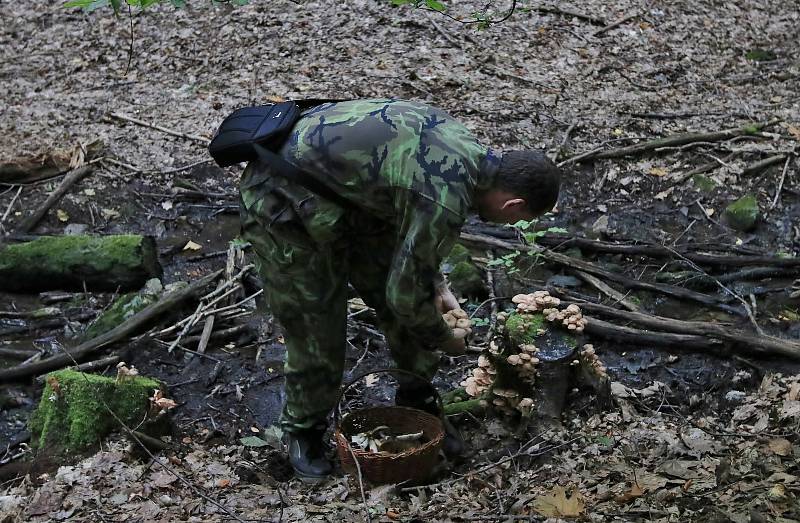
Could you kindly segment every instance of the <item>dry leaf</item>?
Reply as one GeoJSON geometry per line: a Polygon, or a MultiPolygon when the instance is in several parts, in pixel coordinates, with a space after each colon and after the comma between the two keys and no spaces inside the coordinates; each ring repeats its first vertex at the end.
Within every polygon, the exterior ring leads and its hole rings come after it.
{"type": "Polygon", "coordinates": [[[186,243],[186,244],[183,249],[184,251],[188,250],[195,251],[199,250],[203,247],[201,245],[190,240],[186,243]]]}
{"type": "Polygon", "coordinates": [[[86,189],[84,189],[83,192],[86,196],[95,196],[96,193],[94,189],[88,188],[86,189]]]}
{"type": "Polygon", "coordinates": [[[654,167],[649,170],[649,174],[655,176],[660,177],[664,176],[668,174],[668,170],[665,168],[658,167],[654,167]]]}
{"type": "Polygon", "coordinates": [[[379,378],[377,374],[370,374],[365,377],[365,381],[366,387],[371,387],[375,386],[378,382],[379,378]]]}
{"type": "Polygon", "coordinates": [[[769,449],[775,454],[779,456],[789,456],[792,452],[792,445],[787,439],[783,438],[776,438],[769,441],[768,444],[769,449]]]}
{"type": "Polygon", "coordinates": [[[620,495],[615,497],[614,501],[619,504],[626,504],[642,496],[644,493],[643,489],[641,488],[639,484],[634,482],[629,492],[620,495]]]}
{"type": "Polygon", "coordinates": [[[800,128],[796,127],[797,126],[788,125],[787,129],[789,133],[795,140],[800,141],[800,128]]]}
{"type": "Polygon", "coordinates": [[[67,222],[69,219],[69,214],[65,211],[62,209],[58,209],[56,212],[57,217],[59,221],[63,222],[67,222]]]}
{"type": "Polygon", "coordinates": [[[557,485],[548,495],[539,496],[534,500],[533,505],[534,510],[539,513],[548,517],[576,517],[582,515],[585,508],[585,501],[579,492],[575,489],[571,494],[571,496],[567,496],[565,488],[557,485]]]}

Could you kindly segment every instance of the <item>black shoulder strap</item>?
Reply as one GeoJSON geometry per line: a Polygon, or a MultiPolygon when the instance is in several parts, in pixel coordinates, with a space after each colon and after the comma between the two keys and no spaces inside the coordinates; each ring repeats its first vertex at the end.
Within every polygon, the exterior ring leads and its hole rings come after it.
{"type": "Polygon", "coordinates": [[[342,207],[349,210],[353,210],[357,208],[352,202],[334,191],[328,186],[274,152],[263,146],[256,143],[253,146],[258,155],[259,159],[269,166],[272,169],[271,174],[288,179],[301,185],[313,193],[342,207]]]}

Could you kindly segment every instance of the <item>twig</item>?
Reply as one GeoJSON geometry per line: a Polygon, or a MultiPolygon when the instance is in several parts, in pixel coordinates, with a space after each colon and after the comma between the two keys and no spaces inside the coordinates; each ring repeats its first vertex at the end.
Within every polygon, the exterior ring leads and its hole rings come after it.
{"type": "Polygon", "coordinates": [[[542,13],[555,14],[578,18],[589,22],[594,25],[599,25],[603,26],[607,23],[601,18],[586,14],[553,6],[540,6],[534,7],[532,9],[542,13]]]}
{"type": "MultiPolygon", "coordinates": [[[[120,356],[115,354],[101,359],[88,362],[81,364],[76,367],[68,367],[74,370],[81,372],[89,372],[110,366],[116,365],[120,360],[120,356]]],[[[44,374],[36,377],[35,381],[38,383],[43,383],[46,378],[44,374]]]]}
{"type": "Polygon", "coordinates": [[[617,158],[650,152],[658,148],[683,145],[699,141],[714,142],[737,136],[752,134],[753,132],[775,124],[780,119],[773,119],[768,121],[753,124],[749,126],[727,129],[720,131],[678,134],[633,145],[599,152],[592,154],[586,153],[580,158],[604,159],[617,158]]]}
{"type": "MultiPolygon", "coordinates": [[[[787,155],[785,163],[780,178],[779,183],[777,188],[772,202],[769,208],[770,211],[775,208],[780,198],[789,165],[791,162],[792,156],[787,155]]],[[[0,224],[2,221],[0,219],[0,224]]]]}
{"type": "Polygon", "coordinates": [[[362,475],[361,469],[357,457],[356,457],[352,448],[349,443],[346,443],[349,451],[351,455],[356,468],[357,473],[357,477],[359,484],[363,505],[364,510],[367,523],[371,523],[371,518],[368,504],[366,499],[362,475]]]}
{"type": "Polygon", "coordinates": [[[460,233],[463,240],[497,247],[509,250],[522,250],[539,255],[548,261],[583,271],[608,280],[617,282],[628,288],[634,288],[656,292],[682,299],[690,300],[721,309],[734,314],[741,313],[736,309],[722,303],[720,299],[677,286],[653,283],[636,280],[617,273],[604,270],[591,263],[548,250],[536,245],[528,245],[514,244],[488,236],[465,233],[460,233]]]}
{"type": "Polygon", "coordinates": [[[208,145],[209,139],[196,135],[184,133],[178,131],[154,124],[151,124],[141,120],[125,115],[117,113],[108,113],[109,116],[116,119],[132,123],[145,127],[157,130],[170,135],[198,142],[204,145],[208,145]]]}
{"type": "Polygon", "coordinates": [[[638,17],[640,13],[635,13],[625,17],[598,30],[591,34],[593,37],[597,37],[604,33],[614,29],[627,22],[638,17]]]}
{"type": "Polygon", "coordinates": [[[774,155],[754,163],[746,167],[741,174],[745,176],[756,174],[769,167],[785,160],[788,163],[790,156],[785,154],[777,154],[779,155],[774,155]]]}
{"type": "Polygon", "coordinates": [[[558,147],[554,151],[550,159],[555,162],[561,154],[567,142],[572,131],[577,127],[578,123],[572,123],[567,129],[558,147]]]}
{"type": "Polygon", "coordinates": [[[0,219],[0,225],[2,225],[7,218],[22,191],[23,186],[19,186],[17,191],[8,206],[4,213],[0,219]]]}
{"type": "Polygon", "coordinates": [[[59,201],[70,188],[70,187],[90,173],[92,168],[90,164],[85,164],[69,172],[64,178],[58,187],[52,192],[41,206],[30,216],[21,222],[17,229],[17,233],[26,233],[32,231],[50,209],[54,205],[59,201]]]}
{"type": "Polygon", "coordinates": [[[155,303],[148,306],[111,330],[79,345],[69,353],[58,355],[39,362],[0,370],[0,382],[41,374],[64,366],[76,359],[80,359],[101,348],[116,342],[137,331],[154,319],[167,312],[173,310],[176,306],[199,293],[202,289],[221,274],[222,269],[202,278],[186,287],[172,292],[163,296],[155,303]]]}
{"type": "Polygon", "coordinates": [[[438,25],[432,17],[429,17],[432,25],[443,37],[444,39],[454,47],[459,48],[463,46],[458,42],[451,36],[440,26],[438,25]]]}
{"type": "Polygon", "coordinates": [[[622,306],[631,311],[640,311],[639,307],[626,298],[626,295],[624,295],[592,275],[582,271],[576,271],[578,275],[588,283],[604,294],[613,299],[622,306]]]}
{"type": "Polygon", "coordinates": [[[720,160],[716,158],[712,161],[701,165],[683,174],[676,176],[672,181],[673,186],[682,184],[683,183],[694,176],[700,174],[710,171],[716,168],[720,165],[724,165],[735,157],[736,153],[732,153],[723,160],[720,160]]]}

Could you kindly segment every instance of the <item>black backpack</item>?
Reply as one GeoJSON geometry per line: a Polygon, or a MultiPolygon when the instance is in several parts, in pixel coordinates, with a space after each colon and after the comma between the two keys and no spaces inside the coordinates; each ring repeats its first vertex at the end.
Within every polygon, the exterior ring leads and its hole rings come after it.
{"type": "Polygon", "coordinates": [[[324,103],[343,101],[335,100],[310,99],[310,100],[289,101],[268,105],[246,107],[238,109],[232,113],[222,122],[209,145],[209,152],[217,164],[222,167],[259,159],[271,167],[271,173],[291,180],[303,186],[314,193],[345,208],[354,208],[353,204],[319,180],[294,165],[276,153],[288,136],[304,110],[324,103]]]}

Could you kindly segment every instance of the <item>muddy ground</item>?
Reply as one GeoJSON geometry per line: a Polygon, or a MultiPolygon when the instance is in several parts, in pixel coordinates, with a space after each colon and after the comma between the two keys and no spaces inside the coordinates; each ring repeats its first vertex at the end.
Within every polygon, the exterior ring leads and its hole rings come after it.
{"type": "MultiPolygon", "coordinates": [[[[561,226],[574,235],[676,246],[797,256],[800,245],[800,191],[796,147],[800,137],[799,9],[786,1],[556,3],[602,21],[544,10],[525,2],[507,22],[479,31],[432,12],[361,0],[353,2],[254,2],[244,7],[195,3],[180,11],[164,6],[115,18],[102,10],[89,14],[45,4],[12,3],[0,9],[0,134],[0,164],[103,140],[103,160],[46,215],[34,234],[137,232],[157,238],[166,282],[192,280],[223,266],[227,245],[237,235],[236,186],[240,169],[221,170],[210,164],[202,141],[233,108],[278,97],[402,97],[431,102],[460,118],[488,144],[501,150],[528,147],[550,150],[561,161],[599,147],[608,149],[680,133],[730,129],[778,118],[762,132],[719,142],[675,147],[652,154],[564,164],[569,171],[557,211],[540,222],[540,227],[561,226]],[[745,194],[755,194],[762,214],[754,230],[744,233],[730,228],[722,216],[727,205],[745,194]],[[111,113],[131,117],[189,136],[180,137],[113,117],[111,113]],[[756,173],[746,168],[781,153],[789,158],[756,173]],[[703,175],[678,183],[685,173],[707,162],[718,164],[703,175]],[[623,24],[598,34],[607,24],[630,17],[623,24]],[[179,187],[206,194],[199,197],[179,193],[179,187]],[[191,239],[201,250],[181,250],[191,239]]],[[[504,422],[463,417],[456,420],[467,435],[471,453],[430,490],[374,489],[367,494],[373,520],[508,520],[562,515],[597,521],[794,521],[800,519],[797,503],[797,362],[781,359],[744,359],[596,340],[591,340],[632,408],[599,413],[584,392],[574,393],[565,421],[567,433],[513,438],[504,422]]],[[[238,438],[274,424],[281,401],[282,338],[265,313],[250,311],[256,340],[212,345],[208,354],[226,363],[210,384],[216,361],[167,352],[155,343],[138,349],[125,360],[170,386],[181,449],[169,460],[195,487],[180,483],[150,460],[130,457],[117,439],[81,462],[44,465],[26,480],[5,483],[0,516],[10,520],[141,521],[215,521],[232,518],[199,491],[248,520],[365,520],[357,482],[341,477],[313,490],[287,479],[278,453],[243,448],[238,438]]],[[[757,320],[767,334],[799,338],[798,301],[789,297],[793,277],[735,284],[736,293],[756,299],[757,320]]],[[[2,384],[3,392],[15,399],[0,414],[0,436],[7,458],[24,450],[25,421],[40,392],[30,383],[2,384]]],[[[31,184],[0,183],[0,228],[9,234],[60,182],[55,178],[31,184]]],[[[645,293],[634,293],[648,311],[675,318],[723,321],[748,329],[748,319],[645,293]]],[[[347,374],[388,364],[378,337],[353,322],[347,374]]],[[[636,279],[688,268],[652,258],[585,255],[636,279]]],[[[511,265],[491,269],[505,293],[541,286],[562,269],[546,266],[505,279],[511,265]]],[[[66,344],[81,322],[57,329],[4,337],[2,346],[47,346],[54,338],[66,344]]],[[[475,355],[445,359],[437,384],[443,391],[457,384],[474,365],[475,355]]],[[[0,311],[30,310],[41,305],[36,296],[0,294],[0,311]]],[[[382,381],[370,389],[370,401],[389,400],[392,388],[382,381]]],[[[100,311],[113,296],[93,293],[80,299],[100,311]]],[[[458,3],[450,12],[467,17],[474,6],[458,3]]],[[[575,290],[598,297],[586,284],[575,290]]]]}

